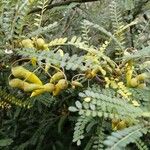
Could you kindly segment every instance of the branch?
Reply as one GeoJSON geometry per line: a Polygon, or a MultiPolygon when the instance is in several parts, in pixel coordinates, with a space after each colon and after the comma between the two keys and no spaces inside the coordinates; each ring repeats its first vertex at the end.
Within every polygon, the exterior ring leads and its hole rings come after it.
{"type": "MultiPolygon", "coordinates": [[[[61,6],[70,5],[72,3],[82,3],[91,2],[100,1],[98,0],[67,0],[69,1],[57,2],[59,3],[49,4],[46,8],[46,10],[52,9],[52,8],[61,6]]],[[[40,8],[36,8],[32,10],[27,14],[30,14],[41,11],[41,9],[40,8]]]]}

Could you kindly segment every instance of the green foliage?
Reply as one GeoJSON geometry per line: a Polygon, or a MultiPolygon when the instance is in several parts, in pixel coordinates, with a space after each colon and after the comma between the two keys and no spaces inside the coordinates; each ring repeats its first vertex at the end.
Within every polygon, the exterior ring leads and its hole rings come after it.
{"type": "Polygon", "coordinates": [[[46,9],[46,8],[48,4],[48,0],[42,0],[38,1],[38,2],[37,6],[38,5],[37,7],[41,9],[41,10],[40,14],[36,14],[36,18],[34,19],[35,21],[34,25],[38,28],[40,28],[43,18],[43,14],[46,9]]]}
{"type": "Polygon", "coordinates": [[[9,145],[14,141],[11,139],[3,139],[1,140],[0,141],[0,147],[4,147],[9,145]]]}
{"type": "Polygon", "coordinates": [[[83,102],[82,107],[75,106],[78,108],[79,114],[84,114],[87,116],[97,117],[95,116],[101,117],[113,119],[113,118],[122,119],[130,118],[131,116],[131,120],[133,120],[137,117],[143,116],[142,115],[142,111],[140,108],[136,108],[130,104],[125,101],[118,98],[113,95],[108,95],[107,91],[100,91],[98,86],[93,88],[90,88],[86,90],[82,93],[78,93],[81,98],[83,102]],[[90,98],[90,102],[86,102],[86,97],[90,98]],[[130,117],[129,115],[130,113],[130,117]]]}
{"type": "Polygon", "coordinates": [[[97,150],[108,149],[116,150],[123,149],[134,149],[147,150],[150,146],[148,139],[150,136],[149,132],[150,126],[150,105],[149,101],[150,93],[150,70],[149,66],[150,62],[149,29],[149,24],[150,20],[149,13],[150,6],[148,1],[133,0],[126,0],[122,1],[116,0],[108,0],[89,3],[73,3],[68,1],[28,0],[23,0],[19,1],[13,0],[2,0],[0,3],[0,99],[0,149],[9,150],[24,150],[28,149],[45,150],[52,149],[71,150],[82,149],[89,150],[93,149],[97,150]],[[13,88],[8,84],[11,79],[17,78],[30,84],[26,79],[34,77],[30,73],[26,74],[20,71],[18,76],[13,73],[11,68],[15,66],[22,66],[26,68],[36,75],[43,85],[38,89],[27,92],[13,88]],[[54,77],[58,73],[62,75],[51,82],[54,77]],[[34,93],[39,93],[34,97],[29,97],[34,93]],[[45,85],[51,85],[52,89],[48,86],[44,89],[45,85]],[[147,76],[140,76],[143,74],[147,76]]]}
{"type": "Polygon", "coordinates": [[[134,98],[139,100],[143,105],[147,105],[147,106],[148,111],[150,106],[149,105],[149,101],[150,93],[148,89],[129,89],[132,91],[133,95],[134,98]]]}
{"type": "Polygon", "coordinates": [[[104,141],[104,144],[108,146],[108,149],[115,150],[113,149],[118,149],[118,150],[123,148],[124,147],[128,144],[132,142],[132,143],[136,141],[140,137],[144,134],[146,134],[146,133],[149,128],[150,127],[145,128],[147,127],[144,128],[143,125],[139,125],[131,127],[130,127],[123,130],[117,132],[113,132],[112,135],[107,137],[107,140],[104,141]]]}
{"type": "Polygon", "coordinates": [[[104,149],[104,143],[103,142],[105,137],[104,128],[104,123],[103,121],[101,125],[99,122],[99,126],[97,128],[97,134],[94,140],[94,143],[92,148],[95,149],[104,149]]]}
{"type": "Polygon", "coordinates": [[[32,104],[30,100],[26,100],[22,101],[22,100],[17,98],[12,95],[7,93],[6,91],[1,89],[0,92],[0,98],[2,106],[1,106],[3,109],[3,103],[5,108],[5,104],[7,109],[7,105],[9,109],[10,105],[10,104],[14,104],[18,106],[23,107],[29,108],[32,107],[32,104]]]}
{"type": "MultiPolygon", "coordinates": [[[[124,26],[124,22],[123,24],[121,13],[122,14],[120,10],[119,12],[119,4],[117,0],[113,0],[110,5],[110,10],[112,19],[111,17],[113,29],[113,31],[116,36],[117,39],[121,44],[123,48],[124,50],[125,48],[124,46],[125,42],[125,37],[124,32],[120,32],[119,30],[124,26]]],[[[115,48],[119,50],[119,48],[117,47],[115,48]]]]}
{"type": "Polygon", "coordinates": [[[52,23],[54,24],[49,24],[49,25],[44,27],[40,27],[40,28],[28,34],[27,37],[29,38],[43,34],[48,32],[52,30],[56,27],[57,27],[57,22],[52,23]]]}
{"type": "Polygon", "coordinates": [[[114,40],[121,50],[124,48],[121,46],[121,44],[112,34],[102,27],[96,24],[94,24],[86,20],[85,19],[84,24],[87,24],[85,25],[90,26],[97,29],[109,37],[113,40],[114,40]]]}
{"type": "Polygon", "coordinates": [[[3,1],[3,11],[2,22],[2,26],[5,36],[7,39],[8,40],[15,38],[19,38],[20,34],[22,34],[22,31],[25,24],[24,25],[25,18],[27,14],[27,13],[29,10],[29,1],[27,0],[23,1],[19,1],[16,5],[15,7],[15,5],[10,2],[12,1],[3,1]],[[14,13],[14,17],[13,15],[14,13]]]}
{"type": "Polygon", "coordinates": [[[124,57],[125,60],[134,59],[138,59],[136,60],[141,59],[143,59],[147,57],[149,54],[150,56],[150,46],[146,46],[148,47],[145,47],[139,51],[137,51],[128,55],[124,57]]]}
{"type": "Polygon", "coordinates": [[[77,145],[81,145],[81,141],[84,137],[84,129],[86,125],[91,119],[91,117],[87,117],[83,115],[82,117],[81,115],[79,119],[78,117],[78,119],[75,126],[74,131],[75,129],[73,137],[73,142],[77,142],[77,145]]]}
{"type": "Polygon", "coordinates": [[[141,140],[140,139],[135,142],[135,143],[139,150],[148,150],[147,144],[146,146],[145,143],[141,140]]]}
{"type": "Polygon", "coordinates": [[[46,63],[55,65],[59,65],[60,67],[64,67],[68,70],[78,70],[76,69],[85,70],[87,68],[89,63],[86,64],[88,65],[83,65],[84,59],[82,56],[78,57],[77,55],[69,56],[69,54],[67,53],[63,55],[65,56],[60,56],[60,53],[59,52],[55,53],[51,51],[44,51],[40,53],[40,54],[36,52],[31,54],[30,56],[30,50],[26,50],[22,52],[19,52],[19,54],[21,54],[27,57],[32,57],[30,58],[34,57],[37,58],[40,65],[45,64],[41,62],[44,60],[46,61],[46,63]]]}

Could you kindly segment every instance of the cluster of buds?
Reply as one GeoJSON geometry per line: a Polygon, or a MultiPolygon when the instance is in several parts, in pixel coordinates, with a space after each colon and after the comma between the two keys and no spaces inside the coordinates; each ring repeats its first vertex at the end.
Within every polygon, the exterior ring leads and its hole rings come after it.
{"type": "MultiPolygon", "coordinates": [[[[20,46],[23,48],[27,48],[39,50],[49,50],[48,45],[44,40],[45,39],[39,38],[34,38],[30,39],[25,39],[20,42],[20,46]]],[[[34,67],[36,65],[37,59],[35,58],[31,58],[31,61],[34,67]]]]}
{"type": "Polygon", "coordinates": [[[41,38],[34,38],[30,39],[25,39],[20,42],[21,47],[26,48],[33,48],[39,50],[48,50],[49,48],[48,49],[48,44],[46,44],[46,42],[41,38]]]}
{"type": "Polygon", "coordinates": [[[16,66],[18,67],[13,67],[11,71],[12,71],[12,75],[16,78],[10,80],[9,83],[10,86],[14,88],[18,88],[24,91],[25,92],[32,92],[31,95],[31,97],[47,92],[53,93],[54,96],[58,95],[60,92],[61,91],[67,88],[67,82],[64,78],[63,80],[64,76],[63,73],[58,72],[51,77],[50,82],[51,83],[45,83],[47,84],[43,85],[42,81],[33,73],[21,66],[16,66]],[[54,84],[55,83],[57,84],[54,84]]]}
{"type": "MultiPolygon", "coordinates": [[[[46,92],[52,93],[54,97],[60,94],[61,92],[62,91],[68,88],[68,82],[66,78],[65,79],[65,74],[61,70],[57,72],[51,76],[50,80],[48,83],[44,84],[42,82],[35,73],[32,72],[28,70],[21,66],[16,66],[18,67],[14,67],[10,70],[12,71],[12,75],[16,78],[9,80],[9,85],[14,88],[17,88],[25,92],[31,92],[31,96],[30,97],[36,96],[46,92]]],[[[79,87],[83,87],[83,86],[79,81],[75,80],[71,82],[71,85],[73,89],[79,87]]]]}

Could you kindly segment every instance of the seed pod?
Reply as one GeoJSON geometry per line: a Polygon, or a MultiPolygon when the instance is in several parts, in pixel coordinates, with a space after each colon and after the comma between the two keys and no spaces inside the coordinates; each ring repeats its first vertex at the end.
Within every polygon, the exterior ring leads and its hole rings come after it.
{"type": "Polygon", "coordinates": [[[33,39],[36,49],[40,50],[44,50],[48,48],[48,44],[47,46],[45,42],[42,38],[35,39],[37,38],[33,38],[33,39]]]}
{"type": "Polygon", "coordinates": [[[36,96],[46,92],[51,92],[49,93],[53,92],[54,88],[55,88],[54,84],[48,83],[44,85],[43,84],[42,89],[37,90],[33,91],[30,97],[36,96]]]}
{"type": "Polygon", "coordinates": [[[55,88],[53,92],[53,96],[55,96],[59,95],[62,90],[57,86],[55,86],[55,88]]]}
{"type": "Polygon", "coordinates": [[[80,82],[76,81],[72,81],[71,83],[72,87],[83,87],[83,86],[80,82]]]}
{"type": "Polygon", "coordinates": [[[58,81],[59,80],[64,78],[64,74],[62,72],[58,72],[56,73],[51,77],[50,82],[50,83],[54,83],[58,81]]]}
{"type": "Polygon", "coordinates": [[[66,80],[64,79],[63,79],[59,80],[59,82],[55,85],[57,86],[62,90],[66,89],[68,86],[68,84],[66,80]]]}
{"type": "Polygon", "coordinates": [[[66,80],[64,79],[63,79],[59,80],[59,81],[55,86],[55,88],[53,92],[53,96],[55,96],[59,95],[59,93],[63,90],[65,90],[68,86],[68,84],[66,80]]]}
{"type": "Polygon", "coordinates": [[[18,67],[13,67],[11,70],[13,75],[16,77],[25,79],[25,80],[30,82],[33,83],[37,84],[42,85],[42,83],[40,79],[33,73],[21,66],[16,66],[18,67]]]}
{"type": "Polygon", "coordinates": [[[24,85],[24,89],[22,89],[26,92],[31,92],[35,90],[43,88],[41,87],[43,86],[36,84],[30,84],[28,83],[24,85]]]}
{"type": "Polygon", "coordinates": [[[21,43],[22,47],[27,48],[34,48],[34,47],[33,43],[31,39],[25,39],[24,41],[23,39],[21,43]]]}
{"type": "Polygon", "coordinates": [[[138,80],[136,78],[132,78],[130,82],[130,86],[133,87],[137,87],[138,85],[138,80]]]}
{"type": "Polygon", "coordinates": [[[132,70],[128,70],[126,74],[126,78],[127,86],[131,85],[130,84],[131,79],[132,77],[132,73],[133,71],[132,70]]]}
{"type": "Polygon", "coordinates": [[[90,71],[86,71],[85,76],[86,78],[91,79],[93,78],[93,76],[91,72],[90,71]]]}
{"type": "Polygon", "coordinates": [[[45,43],[45,41],[41,38],[39,38],[36,40],[37,44],[38,47],[42,47],[45,43]]]}
{"type": "Polygon", "coordinates": [[[42,51],[43,50],[49,50],[48,44],[44,44],[43,47],[42,51]]]}
{"type": "Polygon", "coordinates": [[[24,85],[22,81],[23,80],[17,79],[13,79],[9,81],[9,85],[14,88],[18,88],[23,90],[23,85],[24,85]]]}
{"type": "Polygon", "coordinates": [[[30,92],[34,90],[36,90],[42,88],[42,86],[37,84],[30,84],[26,82],[16,78],[17,79],[13,79],[9,81],[9,85],[14,88],[18,88],[26,92],[30,92]]]}

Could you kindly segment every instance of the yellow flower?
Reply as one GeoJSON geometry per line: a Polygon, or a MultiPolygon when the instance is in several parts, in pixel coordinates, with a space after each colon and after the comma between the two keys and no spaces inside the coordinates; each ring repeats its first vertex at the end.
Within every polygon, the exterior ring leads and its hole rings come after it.
{"type": "Polygon", "coordinates": [[[133,100],[132,103],[134,106],[139,107],[141,105],[135,100],[133,100]]]}

